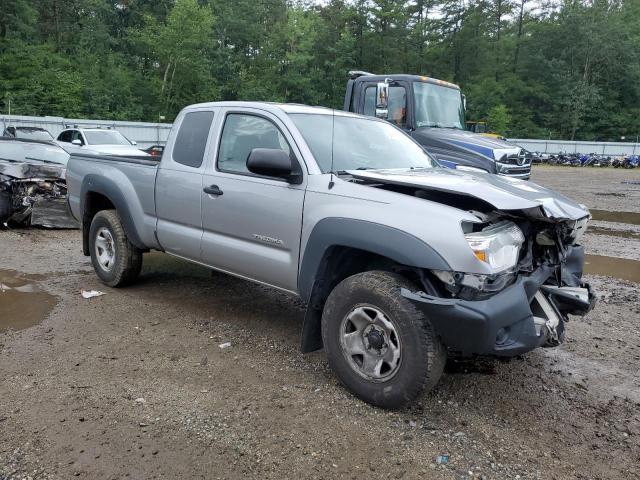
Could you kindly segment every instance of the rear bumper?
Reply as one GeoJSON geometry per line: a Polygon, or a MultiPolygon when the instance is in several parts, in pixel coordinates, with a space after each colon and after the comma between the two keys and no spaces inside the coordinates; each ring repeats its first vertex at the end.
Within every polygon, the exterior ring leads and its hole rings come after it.
{"type": "Polygon", "coordinates": [[[592,309],[595,303],[595,298],[588,285],[582,284],[585,294],[582,299],[575,298],[570,308],[566,307],[568,302],[564,296],[564,303],[557,301],[558,293],[553,295],[539,289],[555,271],[550,267],[541,267],[530,275],[519,277],[514,284],[497,294],[485,300],[473,301],[433,297],[420,292],[413,292],[403,289],[401,294],[409,299],[425,314],[448,349],[467,355],[477,354],[502,356],[507,357],[521,354],[542,346],[558,345],[563,339],[564,323],[567,313],[585,314],[592,309]],[[538,290],[541,290],[556,314],[555,325],[547,328],[541,318],[532,312],[532,302],[538,290]],[[588,299],[585,304],[585,295],[588,299]]]}

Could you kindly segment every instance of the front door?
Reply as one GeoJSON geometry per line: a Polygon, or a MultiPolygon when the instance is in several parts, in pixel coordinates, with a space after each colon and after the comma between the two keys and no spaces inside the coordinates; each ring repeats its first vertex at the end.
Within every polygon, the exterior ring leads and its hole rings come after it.
{"type": "Polygon", "coordinates": [[[306,180],[299,185],[293,185],[281,179],[260,176],[250,173],[246,167],[247,158],[253,148],[276,148],[284,150],[294,158],[299,158],[299,152],[292,150],[293,142],[286,128],[275,116],[259,109],[240,108],[227,110],[217,148],[214,164],[206,170],[203,178],[202,207],[203,236],[202,241],[202,261],[213,267],[248,278],[292,291],[296,291],[303,206],[306,180]]]}

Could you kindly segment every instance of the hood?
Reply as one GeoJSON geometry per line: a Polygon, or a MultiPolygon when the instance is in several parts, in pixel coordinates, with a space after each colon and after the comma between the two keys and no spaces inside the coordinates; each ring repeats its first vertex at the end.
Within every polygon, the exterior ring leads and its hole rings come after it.
{"type": "Polygon", "coordinates": [[[70,155],[63,149],[54,143],[39,141],[27,140],[3,139],[0,143],[0,159],[15,162],[24,162],[34,164],[54,164],[66,166],[70,155]]]}
{"type": "Polygon", "coordinates": [[[440,128],[426,127],[418,129],[411,134],[419,143],[426,146],[469,154],[477,154],[493,161],[500,159],[504,154],[511,155],[520,153],[521,148],[515,145],[500,139],[488,137],[467,131],[451,128],[440,128]]]}
{"type": "Polygon", "coordinates": [[[87,145],[86,149],[90,150],[98,154],[105,155],[128,156],[132,156],[141,157],[152,156],[147,153],[134,146],[124,145],[87,145]]]}
{"type": "Polygon", "coordinates": [[[355,178],[382,183],[401,185],[428,190],[433,190],[471,197],[483,200],[499,210],[525,210],[541,208],[547,218],[557,220],[577,220],[588,216],[590,212],[584,207],[558,193],[531,182],[507,177],[484,173],[466,172],[442,168],[429,168],[409,170],[405,169],[383,170],[354,170],[346,172],[355,178]]]}

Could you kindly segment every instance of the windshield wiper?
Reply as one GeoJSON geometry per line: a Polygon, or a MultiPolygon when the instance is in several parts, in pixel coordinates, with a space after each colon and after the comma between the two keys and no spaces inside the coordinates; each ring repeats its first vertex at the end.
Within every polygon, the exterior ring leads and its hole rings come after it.
{"type": "MultiPolygon", "coordinates": [[[[327,173],[332,173],[336,175],[349,175],[349,173],[345,170],[334,170],[327,173]]],[[[373,168],[371,167],[358,167],[354,169],[349,169],[352,170],[358,170],[362,171],[367,170],[373,170],[373,168]]]]}
{"type": "Polygon", "coordinates": [[[440,123],[426,123],[418,126],[424,126],[432,128],[444,128],[461,129],[459,126],[455,125],[447,125],[440,123]]]}

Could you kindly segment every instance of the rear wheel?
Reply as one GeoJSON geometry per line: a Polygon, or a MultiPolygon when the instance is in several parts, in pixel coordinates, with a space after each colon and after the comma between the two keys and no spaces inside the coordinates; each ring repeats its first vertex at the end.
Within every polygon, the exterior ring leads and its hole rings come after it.
{"type": "Polygon", "coordinates": [[[134,281],[139,274],[142,266],[142,251],[132,244],[128,239],[120,218],[115,210],[102,210],[95,215],[91,223],[89,235],[89,244],[92,264],[96,273],[103,283],[112,287],[124,286],[134,281]]]}
{"type": "Polygon", "coordinates": [[[417,290],[409,281],[400,275],[381,271],[371,271],[355,275],[344,280],[331,293],[325,304],[322,320],[322,333],[329,364],[340,380],[351,392],[368,403],[385,408],[399,408],[412,401],[422,392],[434,387],[442,374],[446,360],[446,350],[434,332],[430,322],[412,303],[400,294],[400,288],[417,290]]]}

